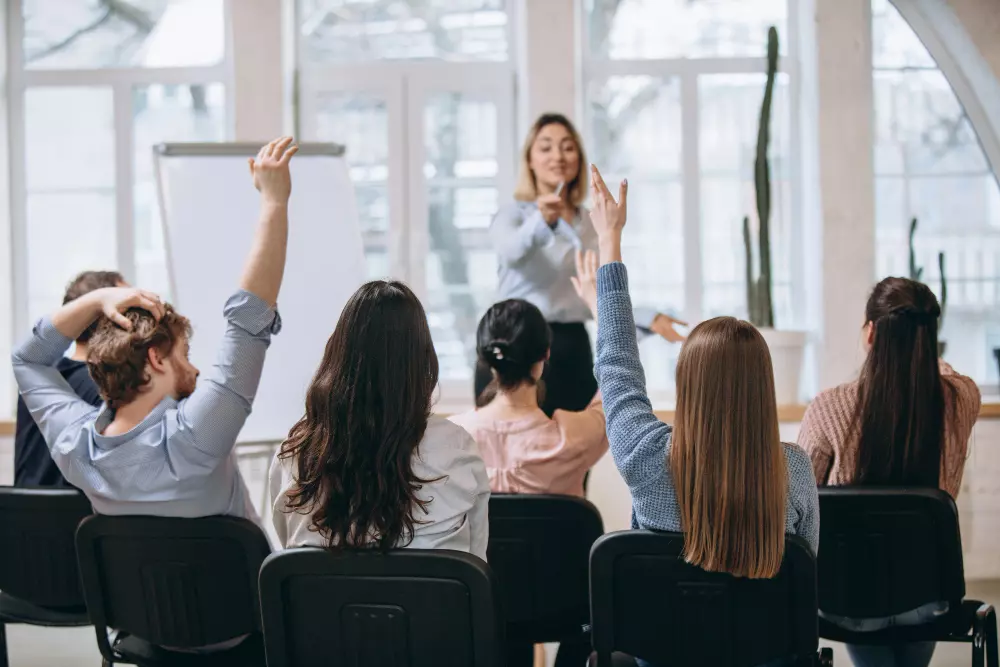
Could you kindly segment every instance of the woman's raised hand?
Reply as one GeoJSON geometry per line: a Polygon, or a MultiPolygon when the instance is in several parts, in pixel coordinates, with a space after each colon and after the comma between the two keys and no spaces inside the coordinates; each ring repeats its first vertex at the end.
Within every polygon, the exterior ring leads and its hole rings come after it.
{"type": "Polygon", "coordinates": [[[595,229],[599,237],[606,237],[612,235],[620,236],[626,222],[627,212],[627,195],[628,187],[627,180],[622,181],[619,188],[619,197],[617,202],[609,190],[596,166],[591,165],[591,196],[593,208],[591,215],[595,229]]]}
{"type": "Polygon", "coordinates": [[[597,280],[598,258],[596,253],[592,251],[581,252],[577,251],[575,260],[577,275],[570,278],[578,295],[587,305],[596,320],[597,314],[597,280]]]}

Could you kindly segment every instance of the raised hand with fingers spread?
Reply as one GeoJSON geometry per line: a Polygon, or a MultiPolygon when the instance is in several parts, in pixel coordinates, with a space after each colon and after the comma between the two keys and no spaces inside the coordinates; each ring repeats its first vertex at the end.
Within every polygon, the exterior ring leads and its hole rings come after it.
{"type": "Polygon", "coordinates": [[[591,217],[599,242],[601,264],[621,260],[621,238],[623,229],[626,223],[627,213],[627,199],[628,185],[627,180],[623,180],[619,187],[619,198],[617,202],[609,190],[596,166],[591,165],[591,191],[592,206],[591,217]]]}
{"type": "Polygon", "coordinates": [[[298,146],[292,143],[293,139],[286,136],[272,141],[261,148],[256,158],[250,158],[248,162],[254,185],[259,192],[266,198],[276,202],[287,202],[291,192],[291,180],[289,170],[289,162],[291,158],[298,150],[298,146]]]}

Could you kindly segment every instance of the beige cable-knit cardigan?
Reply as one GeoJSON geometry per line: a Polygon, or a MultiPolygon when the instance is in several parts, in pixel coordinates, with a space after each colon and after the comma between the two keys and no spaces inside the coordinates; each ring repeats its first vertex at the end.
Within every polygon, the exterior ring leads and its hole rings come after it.
{"type": "MultiPolygon", "coordinates": [[[[859,439],[853,423],[857,400],[858,381],[853,381],[823,392],[810,404],[803,418],[797,442],[810,456],[817,482],[820,486],[839,486],[852,484],[859,439]]],[[[955,372],[949,364],[941,360],[940,365],[942,381],[953,388],[953,392],[945,391],[945,436],[942,448],[940,487],[956,499],[960,489],[971,432],[978,416],[981,404],[981,395],[978,387],[972,379],[955,372]]]]}

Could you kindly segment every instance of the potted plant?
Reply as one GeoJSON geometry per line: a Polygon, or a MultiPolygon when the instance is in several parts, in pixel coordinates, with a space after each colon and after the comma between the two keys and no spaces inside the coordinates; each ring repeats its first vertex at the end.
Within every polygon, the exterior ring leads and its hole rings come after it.
{"type": "Polygon", "coordinates": [[[768,157],[772,100],[779,50],[777,30],[772,26],[768,32],[767,57],[767,79],[760,113],[754,170],[754,178],[758,224],[757,235],[757,272],[755,276],[749,215],[743,218],[743,231],[748,313],[750,322],[759,329],[769,347],[774,371],[776,396],[779,406],[798,403],[803,355],[807,336],[805,331],[777,330],[774,325],[770,244],[770,169],[768,157]]]}
{"type": "MultiPolygon", "coordinates": [[[[916,265],[914,240],[918,225],[918,220],[915,216],[911,221],[909,233],[909,278],[915,281],[922,282],[923,268],[916,265]]],[[[938,252],[938,263],[941,286],[941,292],[939,301],[941,314],[938,321],[938,329],[939,335],[942,330],[947,301],[947,284],[945,274],[945,256],[943,252],[938,252]]],[[[938,355],[943,357],[946,347],[946,342],[939,339],[938,346],[938,355]]]]}

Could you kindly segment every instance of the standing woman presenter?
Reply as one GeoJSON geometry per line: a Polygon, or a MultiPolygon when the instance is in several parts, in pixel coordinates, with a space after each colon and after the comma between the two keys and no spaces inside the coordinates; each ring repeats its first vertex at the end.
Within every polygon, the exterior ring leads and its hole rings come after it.
{"type": "MultiPolygon", "coordinates": [[[[570,121],[562,114],[543,114],[532,126],[520,155],[519,175],[513,201],[501,207],[493,219],[490,229],[491,242],[498,255],[499,300],[524,299],[540,309],[552,329],[551,353],[543,376],[544,394],[541,407],[549,417],[557,409],[576,411],[584,410],[597,392],[591,343],[584,323],[591,318],[590,310],[573,285],[577,252],[597,249],[597,237],[587,210],[582,207],[587,191],[587,164],[580,136],[570,121]]],[[[674,326],[685,323],[653,310],[636,308],[637,328],[659,334],[673,343],[684,339],[674,326]]],[[[492,379],[491,371],[481,364],[476,369],[475,393],[478,404],[492,379]]],[[[503,355],[504,341],[498,341],[493,353],[503,355]]]]}

